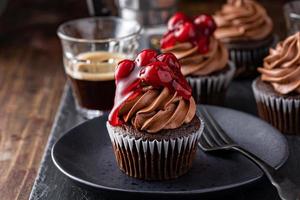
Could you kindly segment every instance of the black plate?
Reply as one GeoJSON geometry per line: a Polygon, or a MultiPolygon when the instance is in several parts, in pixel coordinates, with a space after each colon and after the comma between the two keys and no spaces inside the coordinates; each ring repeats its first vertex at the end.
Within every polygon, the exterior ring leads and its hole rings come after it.
{"type": "MultiPolygon", "coordinates": [[[[197,156],[189,173],[175,180],[156,182],[149,182],[132,178],[122,173],[118,168],[115,161],[110,140],[105,125],[108,116],[104,116],[87,121],[80,125],[72,129],[66,134],[53,146],[52,153],[52,159],[60,171],[70,178],[80,183],[107,191],[134,193],[173,194],[201,194],[214,191],[218,191],[244,185],[255,181],[262,177],[262,172],[251,162],[244,157],[237,153],[221,154],[223,156],[207,154],[198,149],[197,156]]],[[[273,166],[279,168],[286,160],[288,156],[288,147],[285,138],[275,129],[263,121],[251,115],[230,109],[218,107],[206,106],[209,110],[231,137],[242,146],[263,159],[273,166]]]]}

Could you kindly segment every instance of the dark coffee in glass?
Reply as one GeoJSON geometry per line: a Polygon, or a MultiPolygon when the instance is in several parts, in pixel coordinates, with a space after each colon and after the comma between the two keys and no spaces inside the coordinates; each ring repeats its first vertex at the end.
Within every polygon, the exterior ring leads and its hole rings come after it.
{"type": "Polygon", "coordinates": [[[75,95],[78,103],[81,107],[92,110],[96,110],[107,111],[111,109],[113,105],[114,101],[115,89],[114,72],[118,62],[126,57],[122,54],[97,51],[95,52],[88,52],[77,55],[75,60],[65,60],[66,70],[67,76],[70,81],[75,95]]]}
{"type": "Polygon", "coordinates": [[[61,40],[63,51],[64,65],[67,76],[71,84],[76,103],[76,110],[86,118],[92,118],[101,115],[104,111],[108,111],[112,108],[114,101],[115,86],[114,79],[114,71],[119,61],[127,58],[131,58],[136,55],[139,44],[138,41],[141,27],[136,21],[123,19],[115,17],[94,17],[70,21],[63,24],[58,28],[58,35],[61,40]]]}

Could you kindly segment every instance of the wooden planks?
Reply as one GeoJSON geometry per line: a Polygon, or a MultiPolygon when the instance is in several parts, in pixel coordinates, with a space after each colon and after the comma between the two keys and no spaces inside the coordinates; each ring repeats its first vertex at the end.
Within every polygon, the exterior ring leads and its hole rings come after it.
{"type": "MultiPolygon", "coordinates": [[[[44,51],[28,46],[8,46],[0,48],[0,132],[0,199],[27,199],[29,195],[39,165],[43,150],[45,146],[51,125],[52,120],[55,114],[65,80],[63,75],[63,71],[60,54],[55,51],[44,51]]],[[[59,49],[60,47],[58,42],[56,42],[55,49],[59,49]]]]}
{"type": "Polygon", "coordinates": [[[34,180],[36,176],[52,124],[62,92],[65,81],[62,63],[61,50],[60,42],[56,35],[57,26],[64,21],[75,18],[88,16],[85,1],[63,0],[53,0],[49,1],[45,0],[9,0],[6,9],[0,17],[0,134],[0,200],[28,199],[34,180]]]}
{"type": "MultiPolygon", "coordinates": [[[[9,47],[0,49],[0,78],[1,82],[0,89],[0,148],[0,189],[1,199],[24,199],[28,198],[40,161],[43,150],[45,146],[51,125],[60,97],[64,83],[61,60],[58,51],[52,53],[48,51],[42,52],[30,47],[19,47],[17,48],[9,47]]],[[[55,48],[59,48],[58,44],[55,48]]]]}

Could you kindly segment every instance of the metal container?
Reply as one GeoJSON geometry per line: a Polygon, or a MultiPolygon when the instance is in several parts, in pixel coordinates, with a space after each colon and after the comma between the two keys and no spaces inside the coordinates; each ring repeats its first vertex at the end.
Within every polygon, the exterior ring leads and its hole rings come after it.
{"type": "Polygon", "coordinates": [[[118,7],[119,13],[120,16],[125,19],[136,20],[138,21],[145,26],[152,26],[164,24],[169,18],[177,9],[177,0],[116,0],[116,6],[118,7]]]}
{"type": "Polygon", "coordinates": [[[292,2],[287,2],[283,7],[284,14],[287,27],[287,31],[288,35],[291,35],[299,31],[300,31],[300,1],[290,1],[292,2]]]}

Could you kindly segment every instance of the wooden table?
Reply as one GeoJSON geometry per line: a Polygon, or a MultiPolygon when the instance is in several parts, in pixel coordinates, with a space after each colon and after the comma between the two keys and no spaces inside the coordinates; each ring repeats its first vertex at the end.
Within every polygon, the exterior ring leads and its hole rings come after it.
{"type": "MultiPolygon", "coordinates": [[[[70,0],[60,1],[48,1],[26,0],[22,1],[12,0],[8,4],[7,9],[0,19],[0,116],[0,199],[6,200],[17,199],[28,199],[40,162],[57,107],[59,102],[65,81],[63,70],[60,45],[55,33],[58,24],[68,19],[78,17],[87,16],[85,5],[84,1],[74,1],[70,0]]],[[[193,14],[200,12],[206,12],[211,13],[224,1],[186,1],[190,4],[185,3],[181,3],[180,8],[188,11],[193,14]]],[[[274,2],[264,0],[263,4],[267,7],[269,12],[275,19],[275,28],[281,37],[284,35],[283,18],[281,12],[283,0],[274,2]]]]}
{"type": "MultiPolygon", "coordinates": [[[[0,18],[0,110],[0,200],[28,199],[31,189],[39,167],[41,159],[58,105],[65,82],[61,53],[60,43],[56,35],[56,31],[57,25],[63,21],[74,17],[87,16],[87,12],[74,13],[74,9],[69,12],[70,16],[63,14],[65,9],[71,5],[72,1],[66,1],[60,5],[58,1],[50,3],[37,1],[30,4],[29,0],[23,1],[10,1],[6,11],[0,18]],[[47,11],[41,7],[41,3],[48,7],[47,11]],[[54,9],[59,6],[60,9],[54,9]]],[[[73,2],[75,9],[79,5],[73,2]]],[[[81,6],[84,12],[84,6],[81,6]]]]}

